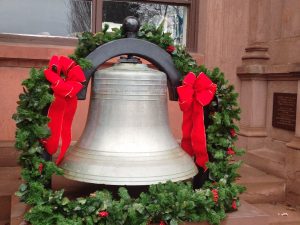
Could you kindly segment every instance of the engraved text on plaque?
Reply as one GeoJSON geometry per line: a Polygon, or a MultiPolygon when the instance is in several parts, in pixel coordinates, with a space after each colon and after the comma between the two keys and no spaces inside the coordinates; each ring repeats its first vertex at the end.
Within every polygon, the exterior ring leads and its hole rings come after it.
{"type": "Polygon", "coordinates": [[[296,118],[296,116],[297,94],[289,93],[274,93],[273,100],[273,107],[272,126],[274,127],[293,131],[295,130],[296,118]]]}

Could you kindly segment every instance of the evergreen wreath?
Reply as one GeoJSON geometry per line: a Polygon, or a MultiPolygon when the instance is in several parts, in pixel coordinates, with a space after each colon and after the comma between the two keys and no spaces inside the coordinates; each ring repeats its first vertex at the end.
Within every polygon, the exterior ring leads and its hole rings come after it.
{"type": "MultiPolygon", "coordinates": [[[[17,126],[16,137],[16,147],[20,152],[19,162],[22,167],[22,178],[24,182],[20,186],[16,195],[32,208],[25,214],[25,220],[34,225],[51,225],[55,224],[64,225],[91,225],[95,224],[108,225],[145,225],[153,223],[176,225],[183,221],[188,222],[207,221],[211,224],[220,224],[221,220],[225,218],[227,212],[236,210],[240,203],[238,196],[245,188],[234,182],[238,176],[237,170],[242,163],[233,160],[233,155],[241,155],[244,151],[233,146],[237,136],[238,127],[233,122],[239,119],[240,110],[237,103],[237,96],[232,85],[229,85],[222,72],[216,67],[212,72],[203,66],[198,66],[182,45],[174,45],[174,41],[169,33],[164,33],[161,26],[144,25],[138,32],[138,38],[143,39],[158,45],[171,54],[174,63],[183,77],[189,72],[197,74],[204,71],[217,86],[216,96],[218,100],[218,105],[214,100],[210,105],[211,109],[218,107],[217,111],[211,110],[209,117],[212,122],[206,130],[207,138],[207,148],[210,155],[210,162],[206,165],[209,169],[209,178],[201,188],[194,190],[191,184],[187,182],[169,182],[162,184],[151,185],[147,193],[143,193],[137,198],[132,198],[128,193],[127,189],[122,186],[119,190],[119,199],[113,199],[112,195],[106,190],[100,190],[85,198],[81,197],[74,200],[64,196],[64,190],[53,191],[48,185],[53,174],[62,175],[63,171],[51,161],[47,161],[42,157],[44,148],[40,140],[46,138],[50,135],[47,125],[48,121],[45,111],[53,99],[49,83],[44,76],[44,68],[38,69],[33,68],[30,72],[30,77],[22,82],[24,92],[19,97],[17,112],[13,116],[17,126]]],[[[90,62],[85,59],[87,55],[100,45],[123,37],[122,28],[108,32],[108,25],[103,31],[95,34],[87,32],[80,34],[78,45],[74,53],[69,57],[75,60],[83,69],[90,68],[90,62]]]]}

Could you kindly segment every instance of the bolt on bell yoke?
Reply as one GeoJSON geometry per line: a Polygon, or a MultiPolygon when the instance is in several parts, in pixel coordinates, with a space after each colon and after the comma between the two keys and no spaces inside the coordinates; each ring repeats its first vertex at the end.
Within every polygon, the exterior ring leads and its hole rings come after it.
{"type": "MultiPolygon", "coordinates": [[[[134,38],[139,28],[139,23],[135,17],[126,17],[124,27],[127,38],[121,39],[102,45],[86,57],[93,62],[93,68],[84,72],[88,81],[93,75],[92,90],[88,116],[85,128],[79,141],[67,154],[62,164],[64,171],[64,176],[70,179],[91,183],[114,185],[147,185],[161,182],[186,180],[192,177],[197,173],[197,169],[191,157],[182,150],[172,135],[168,123],[167,100],[167,84],[171,101],[177,99],[176,87],[180,84],[180,76],[173,63],[169,54],[158,46],[147,41],[134,38]],[[128,55],[127,59],[121,57],[120,62],[109,68],[97,71],[98,66],[112,58],[121,55],[128,55]],[[146,64],[141,64],[140,60],[134,56],[142,57],[154,64],[160,71],[148,68],[146,64]]],[[[86,88],[78,95],[79,99],[85,99],[86,88]]]]}

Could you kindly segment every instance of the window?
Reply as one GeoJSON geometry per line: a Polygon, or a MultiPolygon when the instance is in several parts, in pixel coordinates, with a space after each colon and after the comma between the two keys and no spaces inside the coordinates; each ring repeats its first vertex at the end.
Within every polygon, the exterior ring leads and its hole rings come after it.
{"type": "Polygon", "coordinates": [[[130,15],[137,17],[141,23],[141,25],[148,23],[152,24],[156,26],[163,25],[164,31],[171,33],[173,38],[177,44],[186,44],[186,33],[187,11],[187,6],[174,5],[158,3],[136,2],[126,2],[120,1],[104,0],[103,5],[102,24],[108,24],[111,28],[116,27],[121,27],[123,22],[124,18],[130,15]],[[117,14],[114,12],[119,12],[117,14]]]}
{"type": "Polygon", "coordinates": [[[87,31],[91,30],[91,10],[92,2],[83,0],[9,0],[1,0],[0,5],[0,33],[6,33],[35,35],[56,36],[75,37],[77,32],[87,31]]]}
{"type": "MultiPolygon", "coordinates": [[[[190,51],[197,50],[197,39],[199,0],[21,0],[0,0],[0,7],[0,40],[5,40],[5,33],[29,35],[28,40],[43,43],[55,42],[55,38],[59,39],[58,44],[67,44],[71,36],[75,37],[77,32],[88,31],[97,32],[101,30],[104,23],[109,23],[110,27],[119,26],[127,15],[132,15],[137,16],[142,23],[152,23],[157,25],[163,22],[165,31],[172,33],[173,37],[177,43],[185,44],[190,51]]],[[[26,36],[8,35],[7,41],[22,41],[26,40],[26,36]]],[[[74,39],[70,43],[74,44],[74,39]]]]}
{"type": "Polygon", "coordinates": [[[147,22],[158,24],[164,19],[164,24],[165,30],[172,33],[173,37],[177,43],[185,44],[190,51],[196,51],[197,49],[198,23],[199,5],[199,0],[93,0],[93,20],[92,27],[93,31],[100,31],[104,22],[108,23],[112,26],[118,26],[126,16],[133,15],[139,18],[142,23],[147,22]],[[121,13],[113,13],[117,11],[121,13]]]}

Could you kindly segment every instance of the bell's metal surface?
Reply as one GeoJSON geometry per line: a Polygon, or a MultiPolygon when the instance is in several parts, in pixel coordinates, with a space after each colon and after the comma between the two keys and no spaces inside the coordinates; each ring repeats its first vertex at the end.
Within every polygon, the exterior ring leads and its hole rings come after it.
{"type": "Polygon", "coordinates": [[[64,176],[70,179],[91,183],[115,185],[144,185],[153,184],[170,180],[177,181],[189,179],[197,173],[197,169],[191,157],[180,148],[172,135],[168,124],[167,107],[167,81],[165,73],[148,68],[145,64],[119,63],[110,68],[97,71],[94,76],[89,112],[85,129],[78,143],[67,154],[62,164],[64,171],[64,176]]]}

